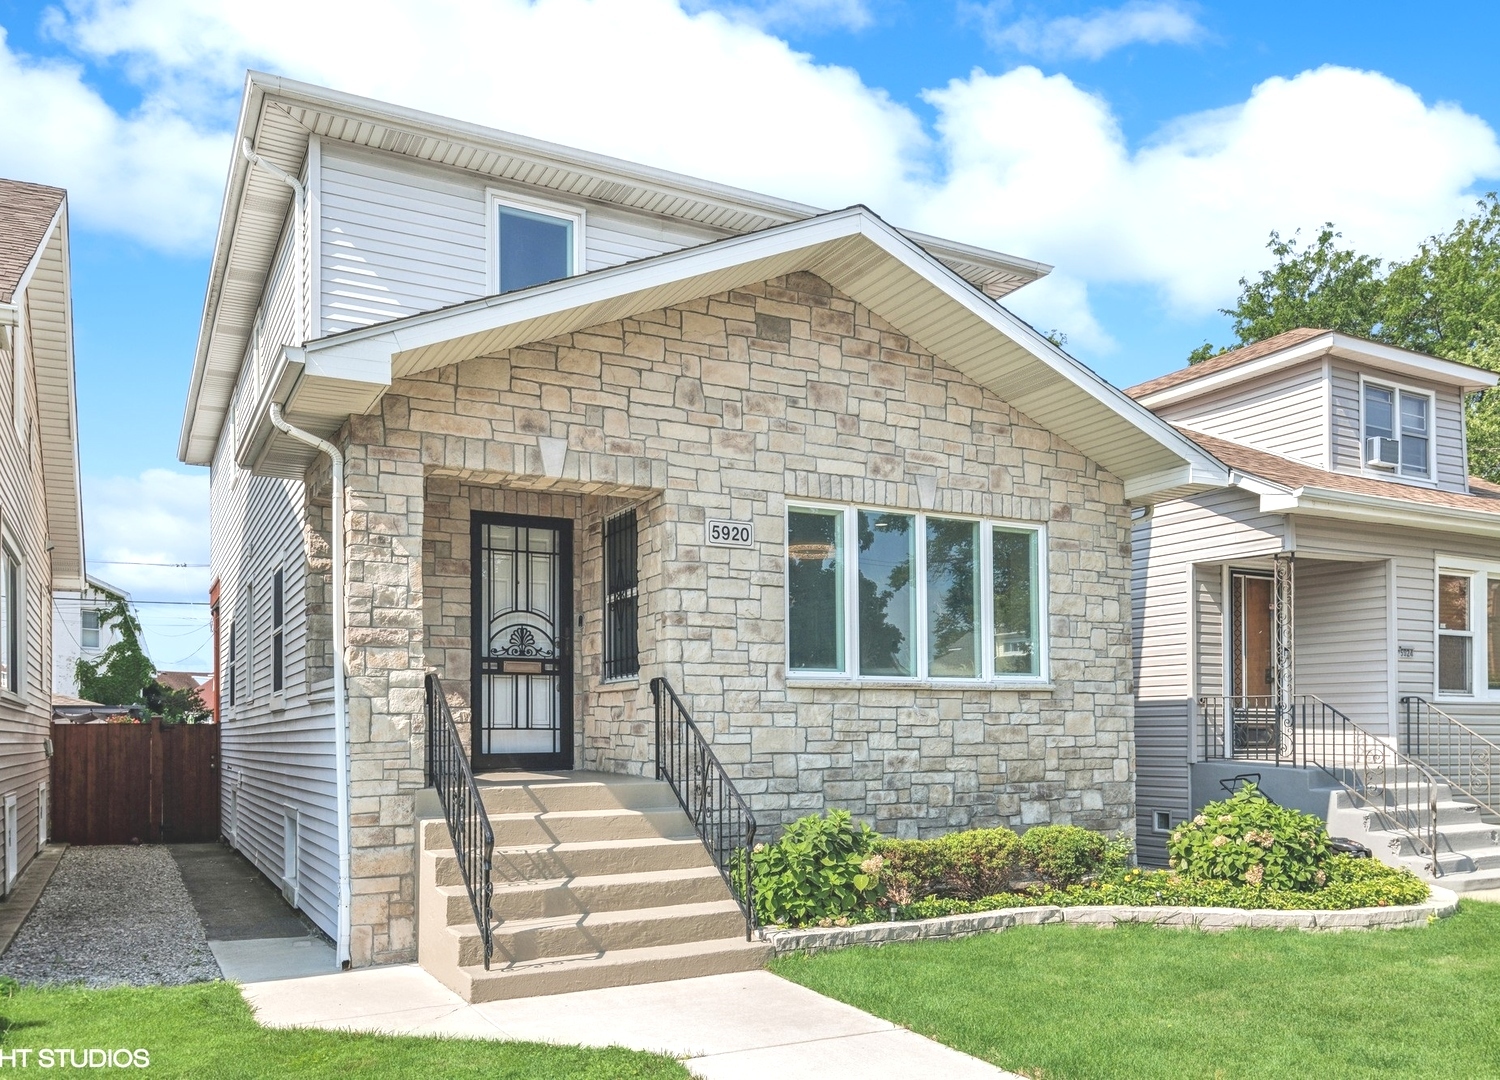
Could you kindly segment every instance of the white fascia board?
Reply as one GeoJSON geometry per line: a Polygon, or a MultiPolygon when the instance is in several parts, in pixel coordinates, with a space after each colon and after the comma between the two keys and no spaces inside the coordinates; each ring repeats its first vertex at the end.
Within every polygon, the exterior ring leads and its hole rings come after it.
{"type": "Polygon", "coordinates": [[[1500,375],[1467,365],[1356,338],[1331,331],[1264,357],[1170,387],[1136,399],[1149,409],[1160,409],[1287,368],[1328,353],[1349,361],[1367,364],[1382,371],[1458,386],[1466,391],[1487,389],[1500,383],[1500,375]]]}
{"type": "Polygon", "coordinates": [[[1287,495],[1291,489],[1262,479],[1251,474],[1245,473],[1234,469],[1231,473],[1230,486],[1239,488],[1262,497],[1262,508],[1266,510],[1265,499],[1273,499],[1287,495]]]}
{"type": "Polygon", "coordinates": [[[9,327],[15,327],[19,325],[19,305],[12,303],[0,303],[0,326],[9,327]]]}
{"type": "MultiPolygon", "coordinates": [[[[1025,350],[1075,387],[1105,404],[1115,414],[1176,454],[1186,467],[1132,488],[1137,498],[1189,484],[1215,488],[1228,484],[1229,470],[1191,440],[1053,344],[1027,324],[977,290],[916,243],[863,206],[858,206],[781,226],[592,273],[359,330],[352,330],[307,345],[309,367],[331,353],[370,372],[383,357],[392,373],[409,374],[396,358],[402,353],[539,318],[764,259],[857,236],[865,238],[1025,350]]],[[[376,381],[367,373],[359,378],[376,381]]]]}
{"type": "Polygon", "coordinates": [[[1261,496],[1261,509],[1268,512],[1295,513],[1432,531],[1452,531],[1474,535],[1500,537],[1500,513],[1490,514],[1431,504],[1418,504],[1349,492],[1303,487],[1281,494],[1261,496]]]}

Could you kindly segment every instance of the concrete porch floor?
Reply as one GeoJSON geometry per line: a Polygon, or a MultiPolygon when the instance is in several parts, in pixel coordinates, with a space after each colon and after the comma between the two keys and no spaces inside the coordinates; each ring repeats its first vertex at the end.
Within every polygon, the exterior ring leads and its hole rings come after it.
{"type": "Polygon", "coordinates": [[[307,1027],[595,1046],[618,1046],[665,1053],[683,1060],[690,1071],[704,1080],[804,1080],[899,1075],[964,1080],[1021,1080],[1013,1074],[766,972],[757,971],[470,1005],[414,964],[243,985],[243,992],[263,1026],[307,1027]]]}

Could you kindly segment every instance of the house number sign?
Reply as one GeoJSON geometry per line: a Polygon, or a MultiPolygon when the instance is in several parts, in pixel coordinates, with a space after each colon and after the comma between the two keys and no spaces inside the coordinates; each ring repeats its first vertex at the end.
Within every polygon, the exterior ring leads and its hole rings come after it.
{"type": "Polygon", "coordinates": [[[753,547],[753,529],[751,523],[711,519],[706,522],[707,544],[711,546],[736,547],[753,547]]]}

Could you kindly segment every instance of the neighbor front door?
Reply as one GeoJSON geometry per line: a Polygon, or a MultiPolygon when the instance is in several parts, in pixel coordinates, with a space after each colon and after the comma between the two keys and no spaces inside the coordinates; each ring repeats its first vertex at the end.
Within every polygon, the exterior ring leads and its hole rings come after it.
{"type": "Polygon", "coordinates": [[[1274,749],[1277,742],[1277,727],[1274,708],[1275,680],[1272,579],[1264,574],[1236,571],[1231,573],[1230,634],[1230,715],[1233,723],[1232,744],[1237,753],[1252,753],[1274,749]]]}
{"type": "Polygon", "coordinates": [[[473,627],[473,675],[472,745],[475,769],[568,769],[572,767],[572,524],[568,520],[475,512],[472,523],[473,627]]]}

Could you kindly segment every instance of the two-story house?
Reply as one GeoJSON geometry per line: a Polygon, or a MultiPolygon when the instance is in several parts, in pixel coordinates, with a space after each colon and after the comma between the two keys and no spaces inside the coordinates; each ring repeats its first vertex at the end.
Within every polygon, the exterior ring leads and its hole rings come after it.
{"type": "Polygon", "coordinates": [[[1063,353],[997,302],[1049,269],[1040,263],[894,228],[862,205],[832,212],[279,78],[249,75],[182,429],[182,460],[210,466],[226,835],[359,964],[420,958],[465,994],[492,996],[718,970],[758,960],[727,887],[726,848],[747,841],[742,806],[762,829],[831,806],[908,837],[972,825],[1070,822],[1128,834],[1135,823],[1129,648],[1130,505],[1222,485],[1228,474],[1210,454],[1063,353]]]}
{"type": "Polygon", "coordinates": [[[105,621],[105,614],[119,597],[129,602],[130,594],[90,574],[82,589],[62,589],[54,591],[52,601],[52,690],[54,694],[75,699],[79,692],[76,670],[78,660],[97,661],[119,638],[118,631],[105,621]]]}
{"type": "Polygon", "coordinates": [[[1135,510],[1133,539],[1139,842],[1143,859],[1165,860],[1164,842],[1173,825],[1247,776],[1276,798],[1328,816],[1335,832],[1359,833],[1383,856],[1446,872],[1445,884],[1459,889],[1492,885],[1500,866],[1494,828],[1486,824],[1500,800],[1500,611],[1500,487],[1467,475],[1465,397],[1497,385],[1490,372],[1334,332],[1301,328],[1137,385],[1126,391],[1232,469],[1229,487],[1135,510]]]}
{"type": "Polygon", "coordinates": [[[3,891],[9,893],[19,875],[47,842],[50,798],[48,745],[52,708],[52,597],[55,590],[78,590],[84,586],[84,555],[76,432],[67,196],[62,189],[0,178],[0,411],[5,419],[0,425],[0,805],[3,809],[3,891]]]}

